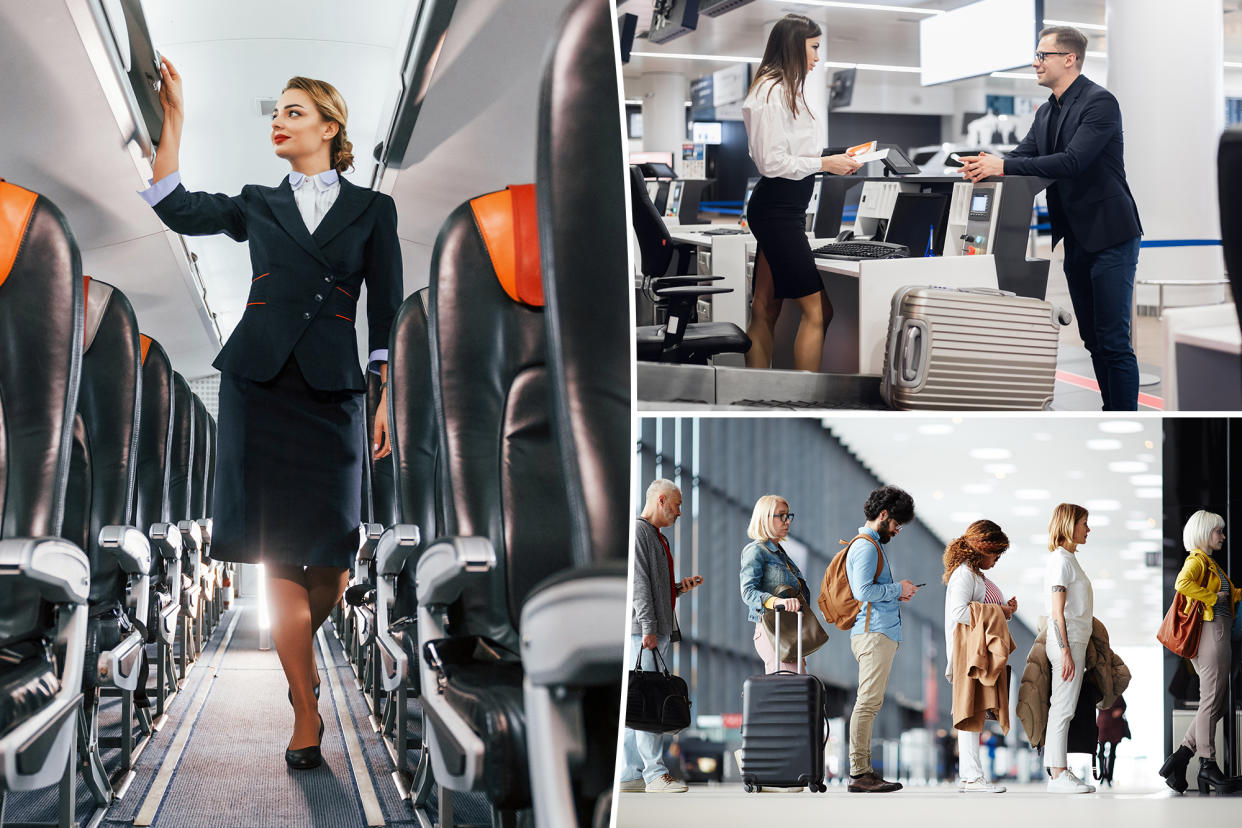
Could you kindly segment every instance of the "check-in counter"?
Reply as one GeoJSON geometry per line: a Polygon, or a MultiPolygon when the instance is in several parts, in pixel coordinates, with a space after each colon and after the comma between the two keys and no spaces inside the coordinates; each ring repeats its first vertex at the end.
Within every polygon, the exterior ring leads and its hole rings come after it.
{"type": "Polygon", "coordinates": [[[1234,304],[1225,304],[1165,310],[1164,319],[1166,326],[1166,343],[1165,372],[1162,382],[1165,410],[1235,411],[1242,410],[1242,337],[1234,304]]]}

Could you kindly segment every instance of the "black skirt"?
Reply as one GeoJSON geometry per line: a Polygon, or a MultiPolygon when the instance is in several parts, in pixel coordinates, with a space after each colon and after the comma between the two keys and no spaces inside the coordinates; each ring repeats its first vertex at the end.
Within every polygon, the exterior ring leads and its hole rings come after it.
{"type": "Polygon", "coordinates": [[[757,241],[756,262],[761,251],[771,270],[775,298],[798,298],[821,291],[822,285],[805,231],[805,217],[814,186],[813,175],[800,180],[764,177],[757,184],[747,205],[747,224],[757,241]]]}
{"type": "Polygon", "coordinates": [[[275,379],[259,383],[224,371],[220,380],[217,452],[211,557],[222,561],[349,568],[358,550],[363,463],[366,452],[364,394],[350,391],[321,391],[309,387],[292,355],[275,379]]]}

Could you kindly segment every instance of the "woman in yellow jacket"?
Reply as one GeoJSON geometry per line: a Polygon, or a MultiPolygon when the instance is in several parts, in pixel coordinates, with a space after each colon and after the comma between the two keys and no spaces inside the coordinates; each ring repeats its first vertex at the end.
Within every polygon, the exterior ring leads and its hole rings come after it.
{"type": "Polygon", "coordinates": [[[1242,591],[1234,586],[1222,567],[1210,556],[1222,549],[1225,537],[1223,519],[1217,514],[1201,510],[1191,516],[1184,527],[1183,540],[1188,555],[1175,583],[1176,590],[1188,599],[1202,604],[1203,620],[1197,654],[1191,661],[1200,679],[1200,705],[1180,747],[1166,760],[1160,771],[1169,786],[1180,793],[1187,789],[1186,771],[1191,757],[1197,752],[1201,758],[1197,782],[1200,794],[1208,794],[1214,787],[1229,789],[1234,781],[1224,776],[1216,762],[1215,727],[1225,710],[1231,655],[1230,632],[1242,591]]]}

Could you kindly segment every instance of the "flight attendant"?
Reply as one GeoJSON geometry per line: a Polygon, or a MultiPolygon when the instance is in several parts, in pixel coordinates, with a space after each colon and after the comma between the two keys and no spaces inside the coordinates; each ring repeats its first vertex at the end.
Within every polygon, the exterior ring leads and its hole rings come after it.
{"type": "Polygon", "coordinates": [[[746,356],[748,367],[770,368],[774,328],[785,298],[796,299],[802,314],[794,346],[794,368],[815,371],[819,368],[827,324],[832,320],[832,306],[824,292],[805,231],[805,215],[813,190],[813,174],[824,172],[840,175],[851,174],[861,166],[846,154],[822,157],[813,116],[804,98],[804,85],[808,74],[817,64],[822,32],[819,26],[804,15],[788,14],[773,26],[764,54],[742,108],[750,154],[762,176],[747,205],[747,223],[757,240],[751,320],[747,332],[753,344],[746,356]]]}
{"type": "Polygon", "coordinates": [[[358,543],[362,471],[366,448],[363,376],[358,362],[354,322],[359,291],[366,284],[371,362],[384,380],[371,443],[375,459],[389,454],[386,399],[387,347],[390,327],[402,297],[402,271],[393,199],[351,184],[339,175],[352,167],[352,146],[346,136],[347,108],[339,92],[328,83],[296,76],[288,82],[273,113],[270,138],[276,155],[289,162],[291,172],[276,188],[247,184],[237,197],[188,191],[179,181],[178,153],[184,115],[181,78],[169,60],[161,60],[163,122],[152,187],[141,194],[170,229],[186,235],[222,234],[248,243],[253,270],[245,314],[213,364],[221,372],[212,557],[224,561],[265,564],[272,637],[289,685],[295,724],[285,757],[290,768],[303,769],[319,766],[323,722],[317,711],[318,676],[313,653],[312,636],[341,597],[358,543]]]}

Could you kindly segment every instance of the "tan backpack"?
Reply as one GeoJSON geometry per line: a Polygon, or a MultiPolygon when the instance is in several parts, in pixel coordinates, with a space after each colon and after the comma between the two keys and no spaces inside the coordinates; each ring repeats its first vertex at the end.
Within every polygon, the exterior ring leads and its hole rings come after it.
{"type": "MultiPolygon", "coordinates": [[[[865,534],[859,534],[849,541],[839,541],[844,547],[833,559],[825,571],[818,599],[818,604],[826,621],[834,624],[841,630],[851,630],[863,603],[854,598],[847,574],[846,560],[849,549],[853,542],[860,539],[866,540],[876,547],[878,558],[873,583],[877,580],[882,570],[884,561],[882,549],[873,538],[865,534]]],[[[868,603],[865,631],[869,632],[871,603],[868,603]]]]}

